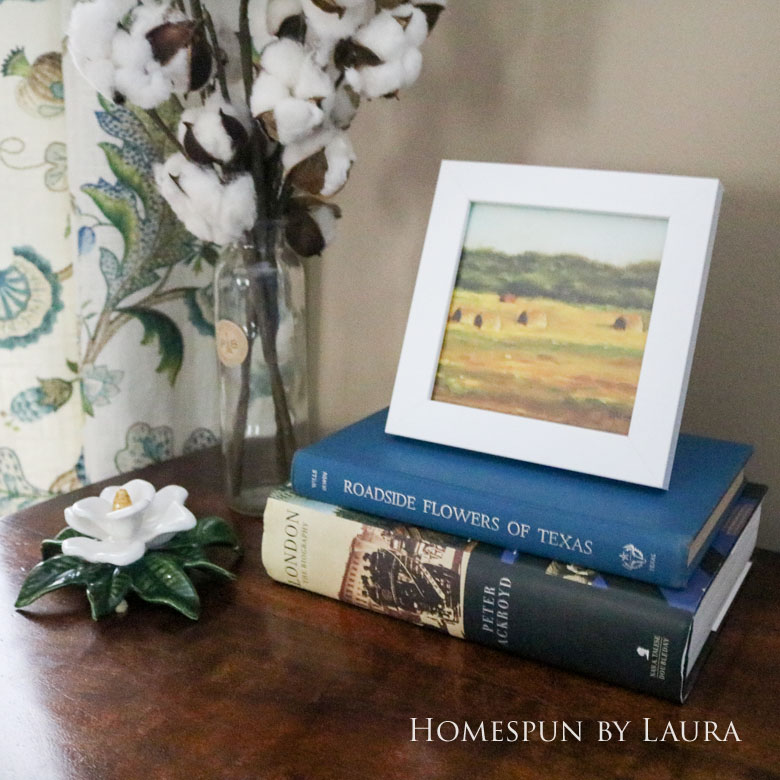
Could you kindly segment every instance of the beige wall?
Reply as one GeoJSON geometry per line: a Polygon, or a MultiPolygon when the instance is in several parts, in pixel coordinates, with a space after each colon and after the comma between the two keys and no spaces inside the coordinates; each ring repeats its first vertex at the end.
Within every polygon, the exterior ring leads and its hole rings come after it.
{"type": "Polygon", "coordinates": [[[378,101],[363,107],[352,131],[358,159],[346,190],[338,197],[344,211],[339,238],[312,275],[314,393],[319,432],[329,432],[389,402],[440,158],[450,158],[711,176],[721,178],[725,192],[683,425],[690,432],[749,441],[757,448],[749,476],[771,485],[760,543],[780,550],[780,317],[780,2],[773,0],[454,0],[426,46],[423,77],[400,101],[378,101]]]}

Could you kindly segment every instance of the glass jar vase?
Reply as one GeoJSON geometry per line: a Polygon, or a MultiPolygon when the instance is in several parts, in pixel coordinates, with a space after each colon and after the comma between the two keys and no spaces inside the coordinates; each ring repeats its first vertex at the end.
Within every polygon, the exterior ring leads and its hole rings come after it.
{"type": "Polygon", "coordinates": [[[232,509],[247,515],[261,515],[271,489],[289,480],[292,456],[296,448],[308,442],[308,387],[305,290],[305,268],[303,262],[285,243],[283,222],[270,222],[254,232],[255,243],[228,246],[223,250],[215,271],[215,311],[221,429],[225,469],[227,502],[232,509]]]}

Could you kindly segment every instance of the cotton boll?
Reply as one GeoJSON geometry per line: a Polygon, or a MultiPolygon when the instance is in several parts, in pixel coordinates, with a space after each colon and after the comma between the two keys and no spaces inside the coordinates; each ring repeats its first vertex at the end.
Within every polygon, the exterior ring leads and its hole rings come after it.
{"type": "Polygon", "coordinates": [[[336,91],[327,99],[322,104],[322,108],[329,121],[338,128],[343,129],[347,129],[351,124],[357,112],[360,102],[360,96],[348,83],[342,83],[336,91]]]}
{"type": "Polygon", "coordinates": [[[137,37],[121,30],[114,36],[112,50],[112,57],[116,66],[141,71],[152,58],[152,49],[145,37],[137,37]]]}
{"type": "Polygon", "coordinates": [[[282,155],[282,161],[285,172],[289,173],[298,164],[322,150],[337,132],[335,128],[328,127],[324,127],[296,141],[285,146],[282,155]]]}
{"type": "Polygon", "coordinates": [[[187,108],[181,115],[178,130],[178,138],[190,160],[205,165],[216,163],[224,165],[234,162],[240,151],[245,148],[248,141],[251,118],[247,109],[224,101],[219,92],[215,92],[202,107],[187,108]]]}
{"type": "Polygon", "coordinates": [[[302,6],[307,22],[308,28],[320,44],[316,48],[323,48],[329,52],[338,40],[351,37],[361,25],[365,24],[373,15],[374,11],[373,3],[361,2],[347,8],[340,18],[338,14],[325,12],[319,8],[310,0],[302,0],[302,6]]]}
{"type": "Polygon", "coordinates": [[[386,62],[400,57],[406,45],[405,35],[403,27],[389,11],[380,11],[369,23],[359,29],[354,37],[357,42],[374,52],[380,59],[386,62]]]}
{"type": "Polygon", "coordinates": [[[427,38],[429,31],[425,14],[419,9],[407,4],[393,11],[393,16],[399,20],[403,20],[404,30],[404,38],[407,46],[418,48],[424,43],[427,38]]]}
{"type": "MultiPolygon", "coordinates": [[[[155,181],[160,193],[172,209],[174,213],[190,232],[200,240],[210,242],[214,240],[213,231],[208,219],[193,208],[193,203],[189,196],[185,187],[188,178],[187,174],[192,174],[192,165],[181,153],[177,153],[167,159],[164,164],[154,166],[155,181]]],[[[218,187],[220,182],[215,178],[215,182],[218,187]]],[[[195,176],[200,175],[196,171],[195,176]]]]}
{"type": "Polygon", "coordinates": [[[332,95],[334,87],[331,77],[308,56],[301,67],[298,79],[291,92],[295,97],[303,99],[322,100],[332,95]]]}
{"type": "Polygon", "coordinates": [[[98,0],[97,2],[79,3],[72,10],[68,31],[69,43],[68,49],[76,56],[93,59],[108,58],[111,54],[111,43],[117,31],[119,22],[136,4],[136,0],[98,0]]]}
{"type": "Polygon", "coordinates": [[[190,121],[182,120],[179,129],[180,140],[184,143],[189,129],[194,140],[205,153],[207,157],[216,162],[227,163],[233,159],[236,151],[233,140],[226,131],[222,121],[222,117],[218,112],[204,111],[190,121]]]}
{"type": "Polygon", "coordinates": [[[363,68],[359,70],[350,67],[345,73],[345,80],[361,95],[370,99],[391,95],[399,90],[404,84],[404,69],[401,59],[391,62],[376,66],[363,68]]]}
{"type": "Polygon", "coordinates": [[[331,244],[335,238],[337,231],[337,220],[340,215],[340,211],[331,208],[329,204],[324,204],[313,208],[309,211],[320,230],[325,247],[331,244]]]}
{"type": "Polygon", "coordinates": [[[287,18],[302,14],[302,7],[301,0],[269,0],[266,13],[267,29],[272,35],[277,35],[282,24],[287,18]]]}
{"type": "Polygon", "coordinates": [[[281,39],[271,43],[263,49],[261,56],[261,66],[264,71],[274,76],[291,91],[293,89],[299,77],[301,69],[307,57],[306,51],[303,45],[288,39],[281,39]]]}
{"type": "Polygon", "coordinates": [[[118,31],[118,22],[135,6],[135,0],[101,0],[100,2],[80,3],[72,10],[68,32],[68,47],[77,68],[85,79],[104,96],[113,99],[115,90],[114,71],[112,60],[112,42],[118,31]]]}
{"type": "Polygon", "coordinates": [[[411,48],[405,52],[402,59],[403,79],[403,87],[407,87],[413,84],[419,76],[421,71],[423,58],[419,49],[411,48]]]}
{"type": "Polygon", "coordinates": [[[171,6],[151,4],[146,5],[142,4],[135,7],[132,16],[131,35],[140,37],[144,36],[153,29],[165,23],[172,23],[188,21],[188,18],[182,13],[171,6]]]}
{"type": "Polygon", "coordinates": [[[301,257],[310,257],[321,254],[327,244],[331,243],[335,236],[336,230],[336,221],[341,215],[341,209],[335,204],[326,202],[314,197],[297,195],[289,201],[286,212],[287,222],[285,236],[290,247],[301,257]]]}
{"type": "Polygon", "coordinates": [[[293,143],[321,125],[324,117],[323,111],[311,102],[294,98],[287,98],[279,103],[274,110],[277,138],[283,144],[293,143]]]}
{"type": "Polygon", "coordinates": [[[245,233],[252,229],[256,218],[256,199],[253,181],[249,174],[243,174],[222,187],[216,224],[214,230],[215,242],[221,244],[233,243],[239,241],[245,233]]]}
{"type": "Polygon", "coordinates": [[[331,196],[340,190],[346,182],[351,166],[355,158],[347,133],[333,129],[325,129],[306,138],[299,144],[286,147],[283,156],[288,182],[298,189],[313,195],[331,196]],[[325,145],[317,148],[321,142],[326,139],[325,145]]]}
{"type": "Polygon", "coordinates": [[[347,180],[351,167],[355,160],[354,150],[347,134],[343,132],[339,132],[326,146],[324,150],[327,163],[327,171],[320,194],[326,197],[332,196],[342,189],[347,180]]]}
{"type": "Polygon", "coordinates": [[[268,111],[272,111],[279,102],[290,96],[290,91],[277,77],[265,71],[261,71],[253,86],[250,104],[251,113],[255,116],[259,116],[268,111]]]}
{"type": "Polygon", "coordinates": [[[413,4],[423,12],[426,18],[429,34],[437,22],[440,15],[446,6],[446,0],[412,0],[413,4]]]}
{"type": "Polygon", "coordinates": [[[177,53],[169,62],[162,67],[162,71],[171,83],[172,91],[185,93],[191,90],[191,71],[190,67],[191,59],[190,50],[186,49],[181,49],[177,53]]]}

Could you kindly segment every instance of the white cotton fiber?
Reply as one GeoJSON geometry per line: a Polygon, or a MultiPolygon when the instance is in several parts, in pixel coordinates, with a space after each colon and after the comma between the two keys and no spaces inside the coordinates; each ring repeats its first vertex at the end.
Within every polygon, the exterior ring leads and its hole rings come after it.
{"type": "Polygon", "coordinates": [[[68,48],[78,69],[91,85],[107,98],[112,98],[115,90],[114,71],[112,60],[112,42],[118,31],[118,22],[135,4],[135,0],[102,0],[102,2],[80,3],[73,8],[68,29],[68,48]]]}
{"type": "Polygon", "coordinates": [[[304,137],[298,141],[287,145],[283,148],[282,159],[283,165],[285,172],[288,172],[300,162],[322,150],[333,138],[337,132],[335,128],[329,127],[324,127],[304,137]]]}
{"type": "Polygon", "coordinates": [[[253,86],[250,104],[251,111],[254,116],[259,116],[267,111],[271,110],[282,100],[290,96],[290,91],[277,77],[267,72],[261,71],[253,86]]]}
{"type": "Polygon", "coordinates": [[[342,83],[332,96],[325,100],[322,105],[323,111],[332,123],[337,127],[341,129],[347,129],[353,120],[357,112],[359,103],[359,98],[355,90],[346,83],[342,83]]]}
{"type": "Polygon", "coordinates": [[[410,48],[404,54],[402,59],[403,77],[403,87],[408,87],[416,81],[420,74],[423,60],[421,52],[415,48],[410,48]]]}
{"type": "Polygon", "coordinates": [[[226,131],[223,124],[219,111],[190,109],[183,113],[179,127],[179,136],[182,143],[187,130],[187,122],[191,125],[193,134],[197,142],[211,157],[220,162],[224,163],[231,162],[236,152],[233,141],[226,131]]]}
{"type": "Polygon", "coordinates": [[[372,99],[392,94],[404,86],[404,70],[401,59],[380,65],[367,67],[358,70],[350,68],[345,73],[346,80],[356,91],[368,98],[372,99]]]}
{"type": "Polygon", "coordinates": [[[155,180],[160,191],[176,215],[190,232],[201,240],[224,244],[241,240],[245,232],[252,227],[255,217],[255,198],[254,187],[250,174],[243,174],[224,185],[211,167],[200,166],[187,160],[181,153],[175,153],[162,164],[154,167],[155,180]]]}
{"type": "Polygon", "coordinates": [[[302,45],[289,39],[281,39],[271,43],[263,49],[261,56],[261,66],[263,70],[274,76],[290,90],[294,87],[298,79],[301,68],[307,56],[305,49],[302,45]]]}
{"type": "Polygon", "coordinates": [[[366,23],[372,16],[374,12],[374,4],[365,2],[356,3],[346,9],[345,13],[340,17],[335,13],[328,13],[320,9],[310,0],[302,0],[302,8],[306,17],[308,29],[319,42],[322,47],[329,53],[338,40],[350,37],[355,34],[359,26],[366,23]]]}
{"type": "Polygon", "coordinates": [[[382,60],[386,62],[400,57],[406,45],[404,31],[401,25],[389,11],[383,10],[378,13],[371,21],[359,30],[355,36],[356,41],[372,51],[382,60]]]}
{"type": "Polygon", "coordinates": [[[266,13],[267,28],[270,33],[276,35],[282,23],[289,17],[299,15],[302,11],[301,0],[269,0],[266,13]]]}
{"type": "Polygon", "coordinates": [[[322,236],[325,246],[330,245],[336,236],[337,228],[337,219],[335,210],[326,204],[310,207],[309,212],[316,223],[322,236]]]}
{"type": "Polygon", "coordinates": [[[340,132],[325,146],[325,154],[328,166],[321,192],[323,196],[328,197],[338,192],[345,184],[355,157],[354,151],[348,136],[345,132],[340,132]]]}
{"type": "Polygon", "coordinates": [[[311,102],[294,98],[287,98],[278,103],[274,111],[278,140],[283,144],[294,143],[321,125],[324,117],[323,111],[311,102]]]}
{"type": "Polygon", "coordinates": [[[216,225],[214,230],[215,242],[221,244],[233,243],[241,240],[244,234],[253,227],[256,217],[256,206],[254,185],[250,174],[243,174],[230,182],[222,188],[216,225]]]}
{"type": "Polygon", "coordinates": [[[409,17],[404,31],[404,36],[407,46],[418,48],[424,43],[428,36],[428,30],[427,21],[424,13],[417,8],[410,5],[405,5],[393,10],[393,16],[409,17]]]}
{"type": "Polygon", "coordinates": [[[315,63],[311,57],[307,57],[302,63],[297,80],[292,89],[292,93],[295,97],[303,99],[325,99],[333,93],[334,87],[331,77],[315,63]]]}

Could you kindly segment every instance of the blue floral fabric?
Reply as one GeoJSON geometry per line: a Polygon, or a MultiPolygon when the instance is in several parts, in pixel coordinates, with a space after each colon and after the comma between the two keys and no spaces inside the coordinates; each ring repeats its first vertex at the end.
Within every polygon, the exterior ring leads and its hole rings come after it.
{"type": "MultiPolygon", "coordinates": [[[[216,384],[211,287],[216,248],[197,241],[183,229],[154,187],[151,167],[169,153],[168,141],[143,113],[111,103],[96,94],[62,55],[63,25],[70,7],[66,0],[0,0],[0,334],[0,515],[98,479],[216,443],[216,384]]],[[[161,111],[172,119],[179,109],[172,104],[161,111]]]]}

